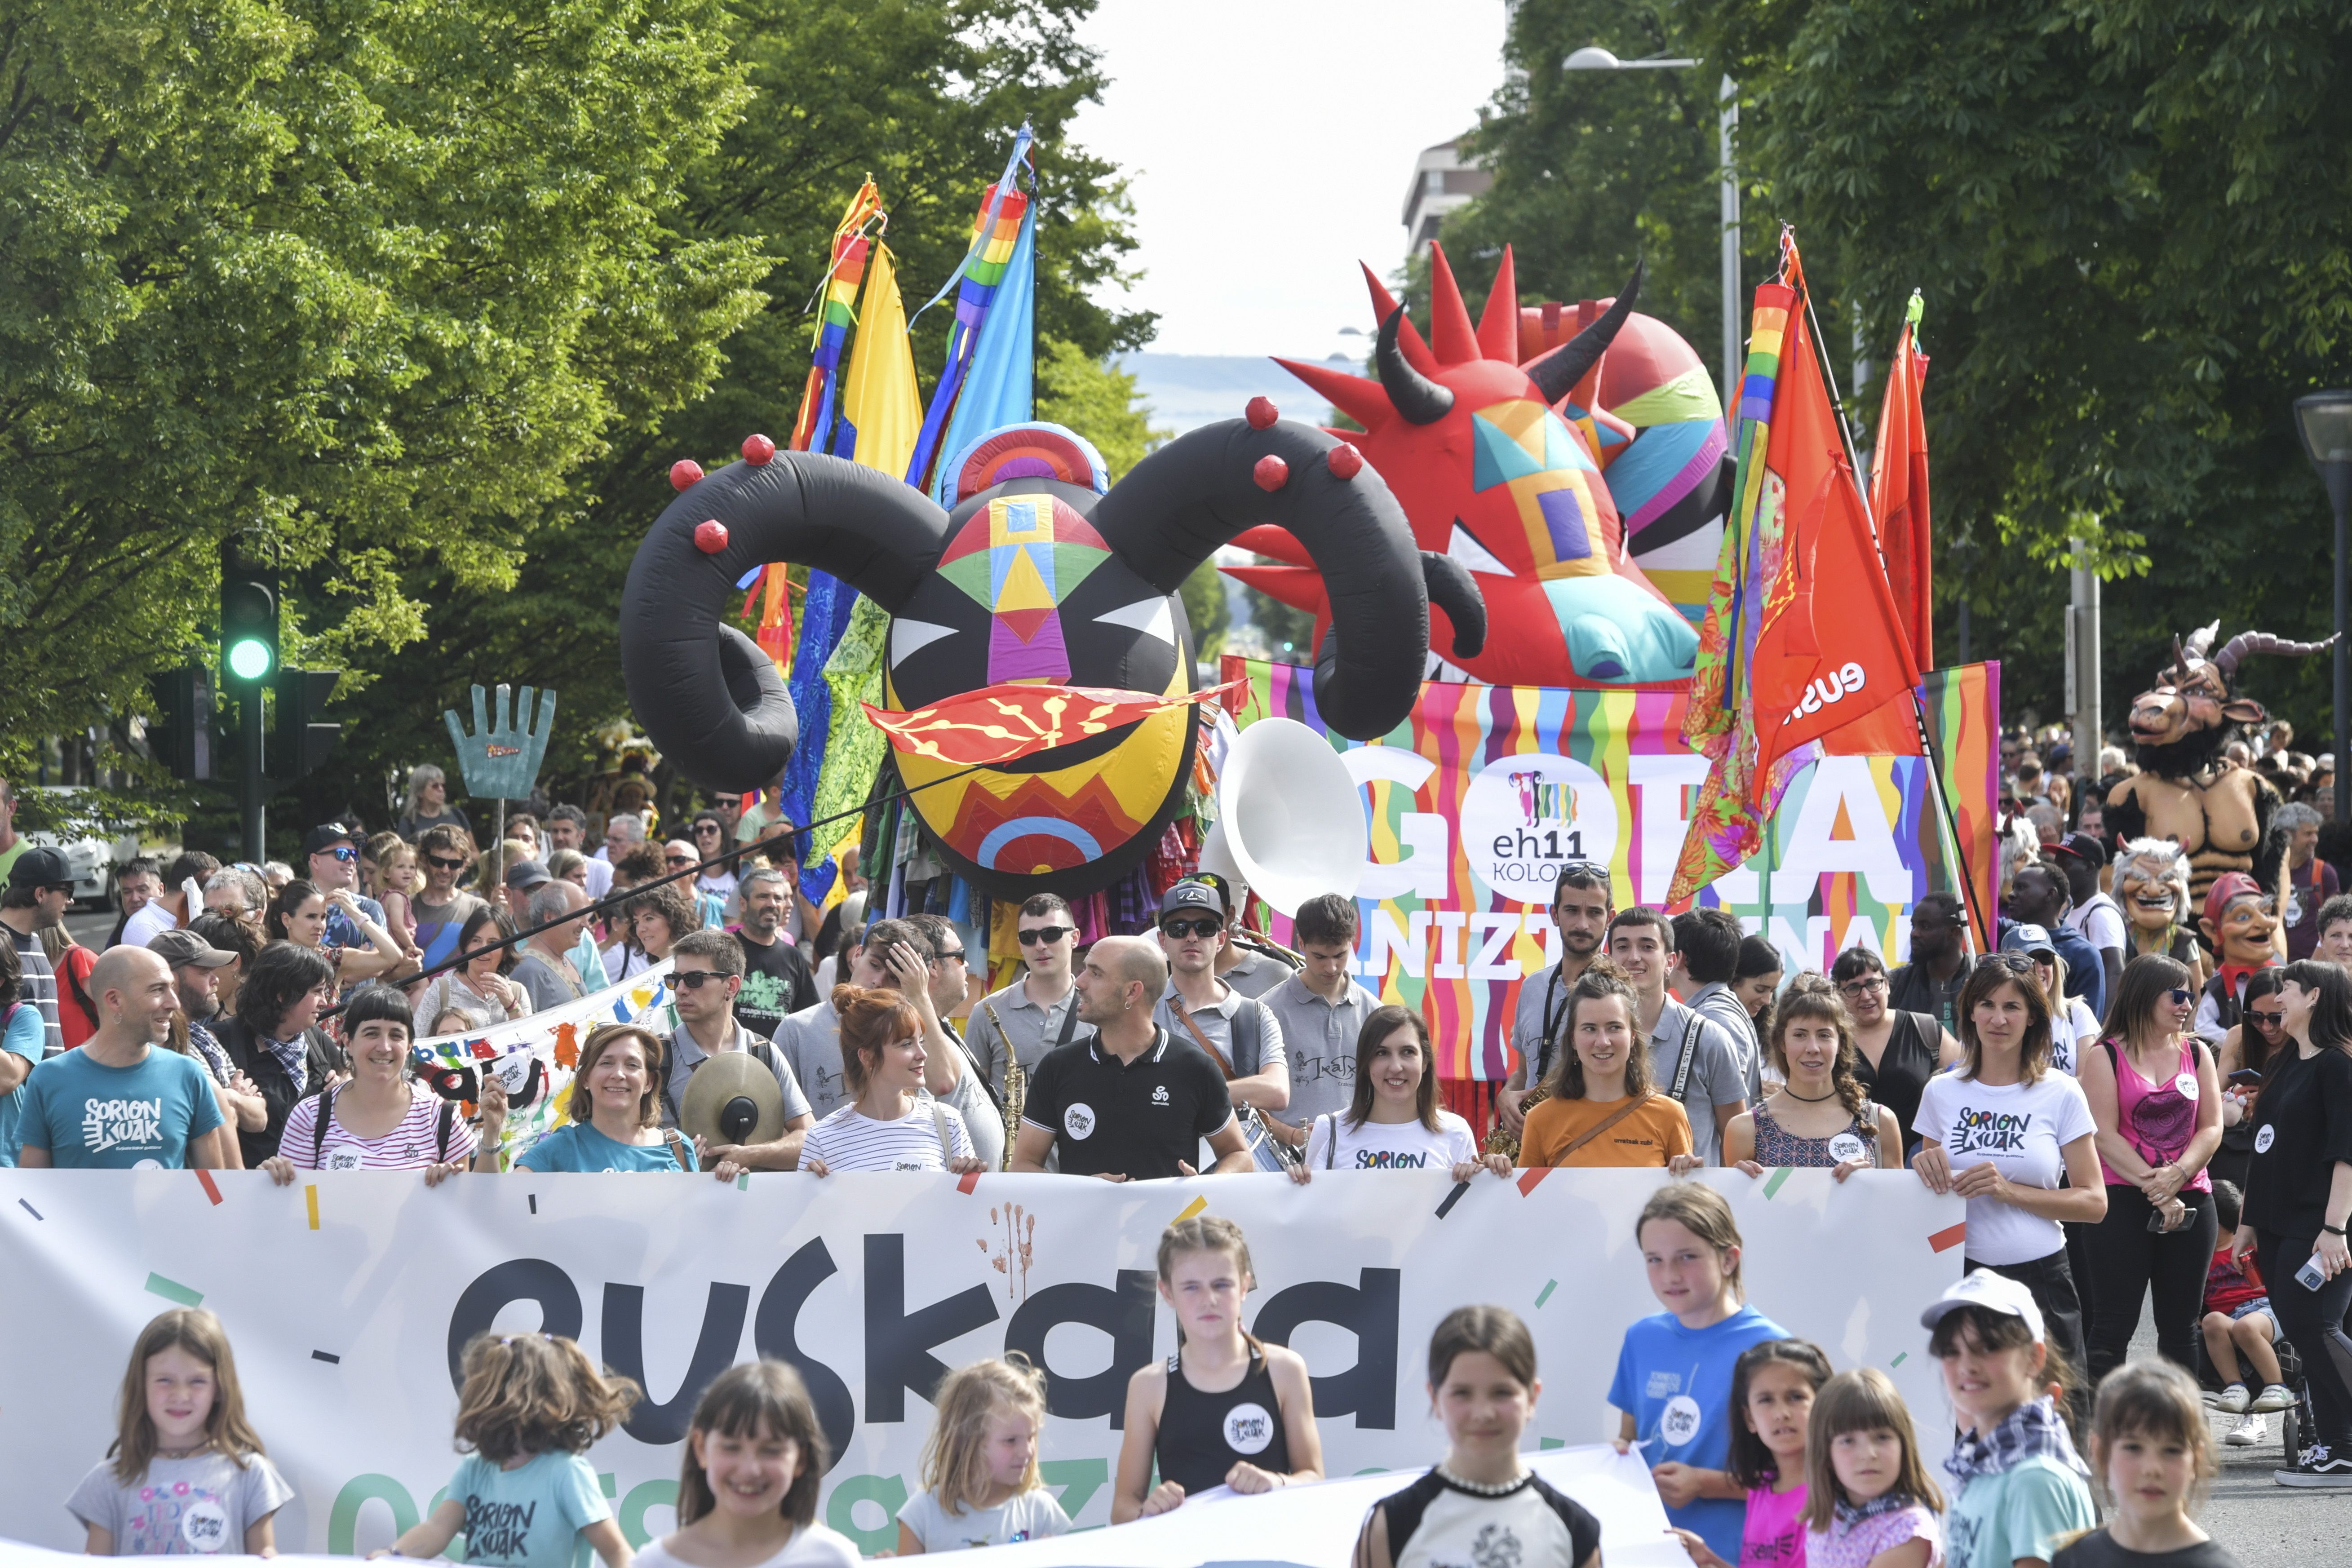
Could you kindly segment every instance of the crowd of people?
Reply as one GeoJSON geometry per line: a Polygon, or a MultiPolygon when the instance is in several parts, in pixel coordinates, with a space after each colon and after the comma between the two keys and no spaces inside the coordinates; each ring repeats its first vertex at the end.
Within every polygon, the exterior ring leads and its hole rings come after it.
{"type": "MultiPolygon", "coordinates": [[[[1711,1187],[1675,1182],[1653,1194],[1633,1230],[1659,1310],[1623,1328],[1608,1401],[1620,1418],[1619,1452],[1641,1454],[1694,1568],[2234,1568],[2236,1559],[2197,1525],[2193,1509],[2217,1471],[2215,1447],[2195,1382],[2168,1361],[2134,1363],[2101,1379],[2080,1449],[2065,1414],[2079,1378],[2029,1288],[1992,1269],[1973,1269],[1920,1313],[1958,1430],[1939,1478],[1929,1473],[1912,1412],[1875,1365],[1838,1371],[1824,1348],[1793,1337],[1745,1297],[1742,1239],[1729,1204],[1711,1187]]],[[[463,1561],[514,1568],[569,1568],[583,1548],[616,1568],[848,1568],[857,1547],[815,1520],[818,1484],[833,1456],[800,1374],[775,1359],[733,1365],[699,1390],[685,1438],[673,1532],[631,1549],[584,1452],[621,1423],[643,1392],[559,1335],[487,1332],[464,1346],[454,1439],[462,1456],[441,1500],[387,1551],[431,1559],[464,1535],[463,1561]]],[[[1247,1238],[1233,1221],[1205,1214],[1176,1221],[1159,1237],[1156,1290],[1178,1324],[1178,1352],[1130,1373],[1109,1513],[1114,1526],[1171,1512],[1213,1488],[1252,1496],[1325,1479],[1313,1384],[1299,1354],[1250,1332],[1244,1316],[1255,1282],[1247,1238]]],[[[1469,1304],[1445,1314],[1429,1343],[1425,1394],[1448,1442],[1439,1461],[1369,1509],[1353,1546],[1355,1568],[1494,1563],[1517,1568],[1601,1568],[1601,1520],[1529,1468],[1523,1450],[1543,1392],[1532,1334],[1509,1309],[1469,1304]]],[[[247,1410],[227,1335],[211,1312],[179,1307],[150,1321],[131,1352],[119,1395],[117,1441],[65,1500],[94,1555],[276,1549],[273,1517],[293,1495],[260,1436],[269,1412],[247,1410]]],[[[1044,1375],[1016,1351],[955,1368],[936,1384],[919,1490],[898,1510],[896,1555],[923,1554],[1055,1537],[1074,1525],[1041,1473],[1046,1405],[1044,1375]]]]}
{"type": "MultiPolygon", "coordinates": [[[[964,929],[932,912],[868,920],[863,888],[822,910],[806,898],[788,839],[714,859],[761,833],[728,797],[688,818],[690,837],[656,842],[641,817],[614,813],[592,856],[585,815],[570,805],[508,818],[509,840],[478,852],[467,822],[425,778],[394,833],[327,823],[302,839],[305,868],[224,866],[198,851],[125,870],[121,940],[98,953],[51,940],[71,891],[54,850],[16,854],[0,911],[15,940],[0,952],[0,1158],[28,1165],[338,1168],[689,1173],[1013,1170],[1120,1181],[1255,1171],[1445,1169],[1460,1181],[1535,1166],[1856,1171],[1908,1166],[1928,1189],[1967,1200],[1966,1269],[2005,1301],[2028,1301],[2037,1358],[2068,1370],[2060,1415],[2080,1424],[2149,1313],[2160,1354],[2233,1422],[2228,1443],[2260,1444],[2273,1413],[2301,1409],[2308,1442],[2275,1472],[2286,1486],[2352,1488],[2352,1390],[2341,1327],[2352,1300],[2352,898],[2310,910],[2314,956],[2240,973],[2137,930],[2145,883],[2120,884],[2092,825],[2050,837],[2026,815],[2004,827],[1997,910],[1931,891],[1911,911],[1908,960],[1893,967],[1866,945],[1799,974],[1727,911],[1621,906],[1606,864],[1569,860],[1552,889],[1550,962],[1521,982],[1510,1031],[1517,1066],[1491,1097],[1489,1130],[1441,1105],[1428,1023],[1356,982],[1357,903],[1335,892],[1299,907],[1290,952],[1239,931],[1236,889],[1203,876],[1168,888],[1152,930],[1084,942],[1069,903],[1043,893],[1018,907],[1011,983],[978,996],[964,929]],[[668,1012],[585,1036],[559,1127],[508,1150],[506,1088],[484,1074],[471,1118],[415,1074],[414,1043],[522,1018],[668,963],[668,1012]],[[775,1079],[782,1131],[739,1144],[681,1125],[693,1073],[729,1051],[751,1057],[775,1079]]],[[[1129,1435],[1193,1420],[1173,1367],[1137,1391],[1129,1435]]],[[[1203,1370],[1285,1389],[1296,1365],[1254,1343],[1203,1370]]],[[[2063,787],[2021,750],[2007,795],[2063,787]]],[[[1144,1513],[1170,1483],[1130,1487],[1123,1461],[1120,1510],[1144,1513]]],[[[1662,1467],[1660,1489],[1676,1507],[1706,1499],[1662,1467]]],[[[1312,1423],[1281,1438],[1311,1468],[1312,1423]]]]}

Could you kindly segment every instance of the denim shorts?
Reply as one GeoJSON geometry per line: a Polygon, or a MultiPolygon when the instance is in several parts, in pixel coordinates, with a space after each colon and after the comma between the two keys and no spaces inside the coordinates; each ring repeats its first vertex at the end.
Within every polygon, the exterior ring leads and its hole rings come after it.
{"type": "Polygon", "coordinates": [[[2270,1319],[2274,1342],[2279,1337],[2280,1328],[2274,1313],[2271,1310],[2268,1300],[2265,1296],[2253,1299],[2240,1304],[2231,1310],[2231,1321],[2234,1322],[2258,1312],[2270,1319]]]}

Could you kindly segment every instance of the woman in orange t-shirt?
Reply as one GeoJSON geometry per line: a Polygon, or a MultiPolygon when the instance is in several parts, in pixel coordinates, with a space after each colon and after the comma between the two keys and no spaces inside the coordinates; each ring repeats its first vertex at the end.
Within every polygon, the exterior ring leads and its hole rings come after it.
{"type": "Polygon", "coordinates": [[[1647,1042],[1641,1032],[1636,994],[1614,966],[1602,958],[1589,965],[1572,991],[1565,1022],[1569,1048],[1559,1051],[1547,1086],[1551,1094],[1528,1114],[1519,1163],[1525,1167],[1664,1167],[1678,1173],[1696,1167],[1693,1138],[1683,1107],[1652,1085],[1647,1042]]]}

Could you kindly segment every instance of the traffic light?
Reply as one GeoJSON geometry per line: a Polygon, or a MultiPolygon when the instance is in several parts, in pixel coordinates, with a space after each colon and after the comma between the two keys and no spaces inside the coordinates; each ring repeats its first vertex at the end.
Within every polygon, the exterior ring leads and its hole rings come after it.
{"type": "Polygon", "coordinates": [[[225,679],[258,684],[268,680],[278,671],[279,614],[276,573],[242,557],[233,542],[223,546],[221,579],[220,633],[220,665],[225,679]]]}
{"type": "Polygon", "coordinates": [[[277,697],[274,731],[269,748],[272,776],[281,783],[292,783],[320,766],[340,738],[341,723],[319,720],[341,674],[341,670],[280,669],[275,684],[277,697]]]}
{"type": "Polygon", "coordinates": [[[159,721],[147,731],[152,755],[169,767],[176,779],[205,782],[212,778],[212,692],[208,671],[199,665],[155,675],[152,687],[160,712],[159,721]]]}

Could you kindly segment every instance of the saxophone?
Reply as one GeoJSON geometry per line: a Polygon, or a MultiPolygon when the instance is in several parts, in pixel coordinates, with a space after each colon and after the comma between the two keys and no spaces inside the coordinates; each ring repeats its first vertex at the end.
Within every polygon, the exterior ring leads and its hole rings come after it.
{"type": "Polygon", "coordinates": [[[1003,1090],[1001,1100],[1004,1127],[1004,1149],[1002,1167],[1009,1172],[1017,1141],[1025,1097],[1025,1074],[1009,1040],[1003,1040],[1006,1056],[1003,1090]]]}
{"type": "MultiPolygon", "coordinates": [[[[1508,1131],[1497,1117],[1496,1124],[1488,1133],[1482,1145],[1482,1152],[1503,1154],[1516,1163],[1521,1152],[1521,1138],[1508,1131]]],[[[1528,1092],[1521,1103],[1523,1118],[1538,1105],[1549,1097],[1550,1091],[1548,1085],[1539,1085],[1528,1092]]]]}

